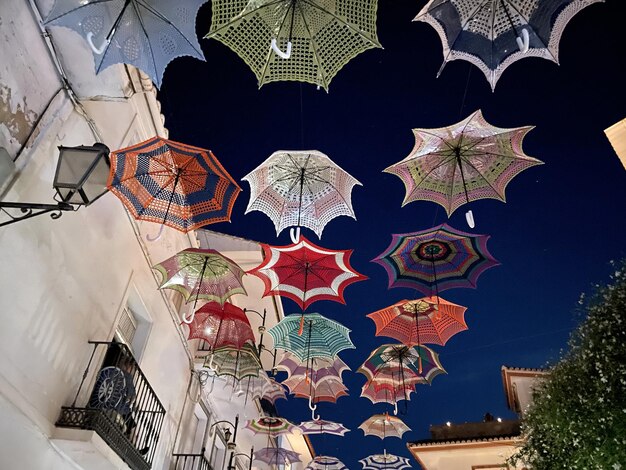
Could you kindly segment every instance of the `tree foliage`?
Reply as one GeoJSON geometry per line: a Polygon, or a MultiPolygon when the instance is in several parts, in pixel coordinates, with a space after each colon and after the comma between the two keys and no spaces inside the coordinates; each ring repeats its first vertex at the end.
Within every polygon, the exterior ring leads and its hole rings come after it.
{"type": "Polygon", "coordinates": [[[597,288],[597,292],[589,302],[580,297],[587,317],[570,338],[569,351],[557,365],[551,368],[549,378],[535,388],[532,405],[523,419],[522,430],[525,437],[525,443],[510,463],[524,462],[535,470],[552,469],[611,470],[626,469],[626,260],[618,265],[609,285],[597,288]]]}

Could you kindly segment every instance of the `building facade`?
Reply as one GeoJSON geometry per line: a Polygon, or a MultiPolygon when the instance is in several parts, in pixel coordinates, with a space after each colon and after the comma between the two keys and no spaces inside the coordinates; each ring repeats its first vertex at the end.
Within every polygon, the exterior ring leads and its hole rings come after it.
{"type": "MultiPolygon", "coordinates": [[[[156,242],[147,241],[160,230],[158,225],[134,220],[112,194],[106,194],[91,205],[53,220],[47,214],[0,227],[0,320],[0,467],[26,470],[101,469],[202,469],[249,468],[251,447],[262,448],[269,442],[243,429],[245,421],[274,411],[240,391],[237,384],[201,373],[201,344],[188,340],[180,317],[188,310],[177,293],[157,288],[161,278],[151,267],[185,248],[205,246],[224,251],[246,270],[262,258],[258,243],[209,232],[184,234],[167,228],[156,242]],[[111,403],[107,412],[93,412],[94,403],[111,403]]],[[[53,0],[29,1],[0,2],[0,22],[3,34],[0,56],[0,201],[53,203],[53,183],[59,147],[104,143],[111,149],[119,149],[156,136],[168,137],[153,84],[145,74],[130,66],[116,65],[94,75],[92,53],[77,33],[61,27],[45,29],[41,20],[52,7],[53,0]]],[[[283,315],[279,298],[261,298],[263,288],[246,275],[247,298],[233,299],[234,303],[266,314],[266,328],[274,325],[283,315]]],[[[305,463],[313,457],[309,442],[295,434],[277,443],[300,452],[305,463]]],[[[24,214],[10,209],[0,212],[0,224],[24,214]]],[[[250,314],[258,342],[261,317],[250,314]]],[[[266,367],[271,368],[273,355],[261,352],[266,367]]],[[[271,338],[265,335],[266,349],[272,350],[271,338]]]]}

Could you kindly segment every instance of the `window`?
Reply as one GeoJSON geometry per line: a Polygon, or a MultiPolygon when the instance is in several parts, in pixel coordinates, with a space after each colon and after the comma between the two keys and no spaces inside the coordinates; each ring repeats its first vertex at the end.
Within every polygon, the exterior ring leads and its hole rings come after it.
{"type": "Polygon", "coordinates": [[[127,304],[122,308],[122,312],[116,328],[116,336],[119,341],[125,344],[134,352],[132,347],[137,328],[137,320],[131,309],[127,304]]]}
{"type": "Polygon", "coordinates": [[[135,359],[139,362],[142,355],[148,339],[152,324],[152,320],[137,288],[131,280],[128,285],[118,315],[114,335],[115,340],[124,343],[131,351],[135,359]]]}

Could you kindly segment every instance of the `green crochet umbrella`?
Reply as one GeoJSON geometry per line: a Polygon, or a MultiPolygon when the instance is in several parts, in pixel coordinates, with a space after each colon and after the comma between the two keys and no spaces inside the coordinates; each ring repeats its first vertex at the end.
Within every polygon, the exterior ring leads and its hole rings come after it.
{"type": "Polygon", "coordinates": [[[292,314],[287,316],[277,324],[268,330],[274,341],[275,348],[283,349],[292,353],[303,361],[308,361],[313,358],[318,357],[334,358],[343,349],[354,349],[355,347],[349,337],[350,330],[341,324],[316,313],[308,313],[306,314],[292,314]]]}
{"type": "Polygon", "coordinates": [[[236,52],[250,67],[257,77],[259,86],[275,81],[298,81],[311,83],[328,89],[330,81],[345,64],[365,50],[380,47],[376,31],[377,0],[212,0],[212,23],[207,38],[215,38],[236,52]]]}

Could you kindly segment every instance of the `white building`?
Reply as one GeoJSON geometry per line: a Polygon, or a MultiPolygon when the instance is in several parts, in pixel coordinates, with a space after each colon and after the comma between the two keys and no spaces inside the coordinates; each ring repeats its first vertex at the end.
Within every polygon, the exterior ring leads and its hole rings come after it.
{"type": "MultiPolygon", "coordinates": [[[[148,242],[145,235],[157,233],[158,225],[133,220],[113,194],[106,194],[91,205],[54,220],[44,214],[0,228],[0,415],[0,468],[30,470],[153,468],[157,469],[220,470],[227,467],[231,453],[244,454],[267,443],[242,428],[246,420],[263,414],[258,401],[234,394],[224,382],[200,387],[195,343],[188,344],[180,320],[181,303],[178,294],[157,289],[160,278],[150,267],[187,247],[208,246],[222,250],[246,269],[262,257],[258,244],[212,233],[186,235],[168,228],[157,242],[148,242]],[[142,413],[129,422],[114,415],[100,416],[86,410],[96,383],[103,378],[102,367],[112,362],[127,365],[135,380],[136,404],[142,413]],[[239,426],[234,450],[225,449],[225,436],[238,414],[239,426]],[[113,340],[126,343],[134,359],[123,348],[117,359],[105,353],[113,340]]],[[[154,88],[148,77],[132,67],[116,65],[95,76],[91,51],[77,33],[59,27],[51,28],[53,47],[39,21],[52,6],[52,0],[0,1],[0,21],[3,40],[0,46],[0,201],[54,203],[52,183],[59,153],[57,147],[102,143],[115,150],[158,135],[167,136],[154,88]]],[[[233,298],[233,302],[260,311],[266,308],[268,328],[283,316],[280,299],[260,299],[262,291],[254,277],[245,277],[249,298],[233,298]]],[[[305,464],[312,456],[312,448],[302,436],[292,435],[280,444],[301,453],[305,464]]],[[[250,462],[241,454],[235,463],[245,469],[250,462]]],[[[0,224],[10,220],[9,214],[0,211],[0,224]]],[[[271,367],[271,356],[265,352],[264,360],[271,367]]]]}

